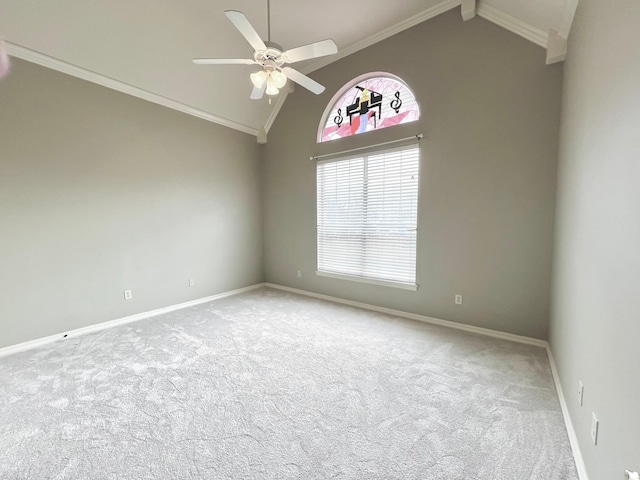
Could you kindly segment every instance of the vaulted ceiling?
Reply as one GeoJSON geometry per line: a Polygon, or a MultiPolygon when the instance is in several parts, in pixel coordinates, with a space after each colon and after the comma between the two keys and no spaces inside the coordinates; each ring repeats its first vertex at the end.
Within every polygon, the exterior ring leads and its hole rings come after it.
{"type": "MultiPolygon", "coordinates": [[[[195,57],[252,58],[253,49],[224,15],[225,10],[237,10],[243,12],[263,39],[267,39],[267,0],[64,0],[52,1],[24,0],[0,0],[0,39],[6,40],[9,54],[218,123],[255,135],[263,142],[289,92],[284,90],[270,102],[267,96],[260,100],[249,100],[251,89],[249,74],[259,67],[243,65],[197,66],[190,61],[195,57]]],[[[325,0],[318,2],[295,0],[271,0],[271,39],[286,49],[330,38],[338,44],[339,54],[296,64],[296,68],[313,78],[313,71],[330,63],[453,8],[460,8],[461,20],[471,20],[477,15],[493,22],[547,49],[547,64],[562,61],[566,55],[566,43],[578,0],[405,0],[394,2],[387,0],[325,0]]]]}

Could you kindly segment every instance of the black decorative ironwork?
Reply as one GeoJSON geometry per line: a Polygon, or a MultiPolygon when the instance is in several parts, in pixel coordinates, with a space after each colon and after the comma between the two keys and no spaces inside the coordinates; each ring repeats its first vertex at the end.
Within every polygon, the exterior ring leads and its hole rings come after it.
{"type": "Polygon", "coordinates": [[[342,116],[342,112],[340,108],[337,111],[337,115],[335,116],[333,120],[336,125],[340,128],[344,120],[344,119],[342,116]]]}
{"type": "Polygon", "coordinates": [[[395,99],[390,102],[390,107],[398,114],[402,105],[402,101],[400,98],[400,91],[396,91],[395,95],[395,99]]]}

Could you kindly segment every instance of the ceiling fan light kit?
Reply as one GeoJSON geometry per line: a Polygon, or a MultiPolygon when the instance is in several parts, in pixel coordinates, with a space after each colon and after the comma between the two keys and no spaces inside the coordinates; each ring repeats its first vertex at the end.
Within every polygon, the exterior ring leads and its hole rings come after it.
{"type": "Polygon", "coordinates": [[[256,88],[261,89],[266,85],[265,93],[269,95],[277,95],[280,89],[286,85],[287,79],[286,75],[277,70],[262,70],[251,74],[250,78],[253,84],[256,88]]]}
{"type": "Polygon", "coordinates": [[[250,78],[252,82],[255,87],[261,89],[266,81],[268,77],[267,73],[263,70],[250,74],[250,78]]]}
{"type": "Polygon", "coordinates": [[[286,85],[287,77],[280,69],[279,71],[277,64],[272,60],[266,60],[262,63],[263,69],[253,73],[250,76],[251,82],[256,89],[263,90],[264,88],[266,95],[277,95],[280,89],[286,85]]]}
{"type": "Polygon", "coordinates": [[[229,64],[237,64],[260,65],[263,69],[249,75],[254,88],[249,98],[253,99],[262,99],[264,92],[268,95],[277,95],[280,89],[284,87],[288,78],[316,94],[320,94],[325,90],[324,86],[302,73],[290,67],[283,65],[337,53],[337,47],[333,40],[328,39],[285,51],[278,45],[270,41],[270,5],[268,0],[268,24],[269,38],[267,42],[263,41],[243,13],[231,9],[223,12],[254,49],[254,59],[219,59],[199,58],[193,59],[194,63],[200,65],[229,64]]]}

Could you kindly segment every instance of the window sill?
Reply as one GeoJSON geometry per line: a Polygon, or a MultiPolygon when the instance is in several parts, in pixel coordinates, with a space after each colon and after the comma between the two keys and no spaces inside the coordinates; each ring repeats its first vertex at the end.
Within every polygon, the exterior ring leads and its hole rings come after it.
{"type": "Polygon", "coordinates": [[[344,280],[375,285],[384,286],[408,290],[417,291],[418,285],[416,284],[399,282],[380,280],[372,279],[363,277],[332,273],[323,271],[317,270],[315,275],[319,276],[344,280]]]}

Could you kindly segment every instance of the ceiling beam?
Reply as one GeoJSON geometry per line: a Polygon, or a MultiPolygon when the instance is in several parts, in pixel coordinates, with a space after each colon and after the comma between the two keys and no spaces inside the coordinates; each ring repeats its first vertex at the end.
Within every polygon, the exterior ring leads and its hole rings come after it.
{"type": "Polygon", "coordinates": [[[461,0],[461,15],[463,20],[466,21],[473,19],[476,15],[476,0],[461,0]]]}

